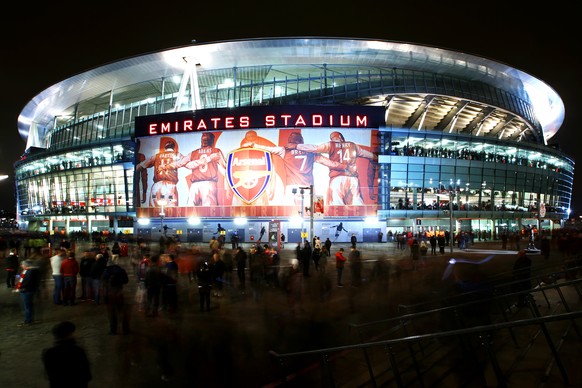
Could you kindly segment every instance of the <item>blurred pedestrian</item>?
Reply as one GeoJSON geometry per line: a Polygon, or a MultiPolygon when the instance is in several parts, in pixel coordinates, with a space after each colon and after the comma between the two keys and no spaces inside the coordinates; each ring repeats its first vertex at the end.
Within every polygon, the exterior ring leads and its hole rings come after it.
{"type": "Polygon", "coordinates": [[[518,252],[517,258],[514,264],[513,269],[513,280],[514,278],[513,291],[516,292],[521,292],[518,296],[518,301],[516,305],[518,307],[525,307],[526,305],[528,294],[521,291],[526,291],[531,289],[531,260],[523,249],[518,252]]]}
{"type": "Polygon", "coordinates": [[[109,260],[106,268],[102,275],[101,282],[104,303],[106,303],[109,322],[109,335],[117,335],[118,322],[121,322],[122,330],[123,334],[130,334],[129,317],[129,307],[126,302],[123,290],[124,285],[128,283],[128,276],[125,270],[114,262],[113,260],[109,260]]]}
{"type": "Polygon", "coordinates": [[[107,266],[107,262],[102,254],[97,254],[91,268],[90,276],[91,278],[91,286],[94,303],[95,305],[99,305],[102,301],[101,294],[101,277],[107,266]]]}
{"type": "Polygon", "coordinates": [[[62,304],[63,298],[63,289],[64,283],[61,271],[61,264],[67,254],[65,249],[58,248],[53,256],[49,258],[52,271],[52,275],[54,282],[53,299],[53,303],[58,305],[62,304]]]}
{"type": "Polygon", "coordinates": [[[222,296],[224,280],[225,268],[226,268],[225,264],[220,255],[220,252],[216,252],[212,254],[212,259],[209,265],[211,269],[213,282],[213,296],[218,297],[222,296]]]}
{"type": "Polygon", "coordinates": [[[76,300],[77,277],[79,270],[79,264],[76,259],[74,251],[67,251],[66,258],[62,261],[61,266],[61,272],[63,276],[63,306],[71,306],[76,305],[75,298],[76,300]]]}
{"type": "Polygon", "coordinates": [[[235,260],[237,268],[238,286],[240,290],[244,293],[246,286],[246,273],[245,273],[247,258],[247,253],[240,245],[236,250],[235,260]]]}
{"type": "Polygon", "coordinates": [[[346,260],[345,256],[343,255],[344,249],[340,248],[338,252],[336,252],[335,256],[336,260],[337,282],[337,286],[339,287],[343,287],[342,278],[346,260]]]}
{"type": "Polygon", "coordinates": [[[20,264],[20,260],[17,254],[16,248],[10,248],[9,255],[5,258],[6,262],[6,282],[7,288],[12,289],[16,286],[16,276],[19,270],[20,264]]]}
{"type": "Polygon", "coordinates": [[[93,265],[96,261],[94,255],[89,251],[84,251],[81,259],[79,265],[79,274],[81,278],[81,295],[79,299],[82,301],[89,300],[94,300],[92,284],[91,272],[93,265]]]}
{"type": "Polygon", "coordinates": [[[34,323],[35,311],[35,306],[34,299],[40,285],[40,270],[34,266],[32,260],[24,260],[21,264],[22,272],[21,272],[19,281],[14,291],[19,293],[22,301],[24,316],[24,323],[17,326],[27,326],[34,323]]]}
{"type": "Polygon", "coordinates": [[[178,267],[173,254],[166,254],[164,257],[164,267],[162,271],[163,275],[163,282],[161,300],[162,298],[162,309],[166,310],[169,313],[176,313],[178,306],[178,293],[177,289],[178,277],[178,267]]]}
{"type": "Polygon", "coordinates": [[[48,379],[50,388],[86,388],[92,378],[89,361],[84,349],[77,345],[74,335],[76,327],[71,321],[65,321],[55,325],[52,329],[52,333],[55,341],[53,346],[43,350],[41,356],[48,379]]]}
{"type": "Polygon", "coordinates": [[[162,282],[162,276],[158,262],[159,262],[159,256],[157,255],[152,256],[145,272],[144,284],[146,291],[146,316],[154,317],[158,316],[158,312],[160,303],[160,297],[162,282]]]}
{"type": "Polygon", "coordinates": [[[540,247],[542,255],[544,257],[544,261],[549,259],[551,243],[551,240],[549,236],[543,236],[541,240],[540,247]]]}
{"type": "Polygon", "coordinates": [[[198,288],[200,300],[200,311],[210,311],[210,297],[213,281],[212,272],[207,259],[198,265],[197,274],[197,278],[198,288]]]}
{"type": "Polygon", "coordinates": [[[362,266],[363,266],[361,258],[361,252],[357,249],[355,245],[351,245],[350,252],[348,255],[348,259],[350,264],[351,276],[351,284],[353,287],[357,287],[361,286],[362,280],[362,266]]]}

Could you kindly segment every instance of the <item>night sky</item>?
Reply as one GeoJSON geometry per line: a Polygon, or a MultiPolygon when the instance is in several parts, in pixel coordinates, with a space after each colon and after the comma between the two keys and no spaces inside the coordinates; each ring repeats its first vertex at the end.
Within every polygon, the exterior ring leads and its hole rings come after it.
{"type": "MultiPolygon", "coordinates": [[[[555,1],[538,8],[531,2],[532,10],[503,2],[431,2],[425,6],[422,2],[308,2],[301,0],[286,2],[261,1],[247,2],[210,2],[206,6],[197,1],[186,7],[178,2],[143,3],[73,2],[68,6],[59,1],[58,10],[49,3],[24,3],[15,7],[27,6],[19,11],[2,13],[0,25],[3,35],[0,65],[3,83],[2,102],[0,106],[0,174],[9,174],[11,179],[0,183],[0,209],[14,211],[15,202],[13,164],[25,152],[25,142],[17,132],[17,117],[26,103],[41,91],[55,83],[86,70],[129,57],[189,44],[194,39],[201,42],[268,37],[304,36],[370,38],[435,46],[475,55],[501,62],[535,76],[554,88],[565,102],[566,118],[558,134],[550,140],[575,160],[582,160],[582,138],[577,134],[582,118],[574,96],[581,87],[578,23],[573,3],[555,1]]],[[[575,213],[582,213],[582,178],[575,179],[572,209],[575,213]]]]}

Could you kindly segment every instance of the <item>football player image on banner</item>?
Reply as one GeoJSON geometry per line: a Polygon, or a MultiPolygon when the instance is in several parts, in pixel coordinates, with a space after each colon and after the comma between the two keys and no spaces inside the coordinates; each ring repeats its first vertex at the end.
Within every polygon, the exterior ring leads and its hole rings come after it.
{"type": "MultiPolygon", "coordinates": [[[[134,206],[139,207],[147,201],[147,192],[148,170],[144,168],[138,173],[134,174],[134,206]]],[[[141,151],[141,143],[138,138],[136,145],[136,149],[135,158],[136,156],[135,164],[138,165],[146,159],[145,155],[141,151]]]]}
{"type": "Polygon", "coordinates": [[[165,201],[164,206],[169,207],[174,207],[178,205],[178,192],[176,186],[178,182],[178,174],[176,168],[166,168],[166,166],[172,164],[183,157],[178,151],[178,143],[172,138],[163,136],[159,140],[159,148],[158,152],[140,163],[136,167],[136,173],[141,174],[142,171],[149,168],[153,168],[153,183],[150,189],[150,196],[149,207],[160,207],[158,201],[163,198],[165,201]]]}
{"type": "MultiPolygon", "coordinates": [[[[377,155],[355,143],[350,141],[346,141],[342,133],[335,131],[330,134],[330,141],[318,145],[302,144],[297,144],[295,149],[303,151],[317,153],[324,153],[328,155],[330,160],[341,164],[341,167],[330,167],[329,174],[329,183],[327,195],[327,205],[331,206],[352,205],[361,206],[365,204],[360,188],[360,184],[358,175],[357,160],[363,158],[369,161],[367,168],[367,187],[374,188],[377,168],[377,155]]],[[[376,196],[371,190],[369,195],[371,200],[376,200],[376,196]]]]}
{"type": "Polygon", "coordinates": [[[139,186],[144,169],[154,168],[147,178],[149,201],[136,208],[138,217],[155,217],[159,215],[157,200],[162,194],[168,203],[168,217],[287,217],[297,214],[297,207],[301,205],[301,196],[292,193],[293,188],[313,186],[313,195],[317,198],[323,197],[322,203],[326,216],[364,216],[376,214],[378,205],[373,194],[377,189],[375,151],[377,147],[377,130],[344,128],[341,135],[335,130],[334,141],[329,141],[331,130],[323,128],[302,128],[293,127],[284,129],[270,128],[253,130],[201,131],[175,134],[171,136],[146,136],[138,138],[140,145],[139,153],[145,154],[145,159],[136,165],[135,180],[136,197],[142,196],[139,186]],[[342,140],[344,133],[351,141],[342,140]]]}
{"type": "Polygon", "coordinates": [[[309,186],[314,184],[313,169],[314,163],[316,162],[328,167],[332,167],[340,169],[346,169],[347,165],[332,161],[323,155],[318,155],[296,149],[297,144],[304,144],[303,136],[299,130],[291,130],[285,131],[281,130],[280,132],[289,132],[286,146],[271,146],[259,144],[251,141],[244,144],[242,146],[267,151],[282,158],[284,162],[284,169],[285,193],[286,203],[293,203],[298,201],[292,190],[301,187],[309,186]]]}
{"type": "Polygon", "coordinates": [[[192,171],[186,178],[189,188],[187,206],[216,206],[219,204],[218,197],[218,186],[217,181],[224,180],[225,172],[225,161],[224,156],[221,150],[215,147],[215,135],[210,132],[203,132],[201,136],[200,147],[192,151],[178,161],[167,165],[166,169],[175,169],[184,167],[192,171]]]}

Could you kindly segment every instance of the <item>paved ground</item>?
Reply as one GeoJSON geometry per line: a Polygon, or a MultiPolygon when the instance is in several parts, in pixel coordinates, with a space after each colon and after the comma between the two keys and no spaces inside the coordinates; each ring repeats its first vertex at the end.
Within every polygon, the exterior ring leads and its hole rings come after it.
{"type": "MultiPolygon", "coordinates": [[[[281,289],[266,287],[254,293],[247,282],[247,291],[244,295],[236,288],[225,288],[223,297],[213,297],[211,312],[199,312],[197,287],[184,276],[180,278],[179,312],[172,314],[163,312],[156,318],[147,317],[132,304],[131,335],[108,335],[108,324],[105,306],[84,302],[66,307],[53,305],[51,301],[52,283],[47,281],[40,295],[36,317],[41,322],[27,327],[17,327],[23,319],[19,296],[4,287],[0,289],[0,324],[3,329],[0,335],[0,387],[48,387],[40,357],[41,350],[52,343],[51,327],[62,320],[72,320],[77,326],[77,340],[86,350],[90,360],[93,376],[90,387],[152,387],[172,385],[182,387],[204,386],[211,387],[231,386],[260,387],[276,385],[278,371],[268,356],[269,349],[284,353],[351,343],[347,323],[364,322],[396,313],[399,304],[410,304],[432,297],[451,285],[441,279],[452,254],[428,256],[425,265],[414,272],[407,254],[397,250],[393,244],[362,244],[360,248],[365,261],[364,285],[358,288],[350,287],[349,267],[345,274],[345,288],[336,288],[334,262],[328,261],[325,272],[312,271],[309,278],[297,277],[295,298],[281,289]],[[390,274],[377,278],[372,278],[372,271],[379,258],[389,264],[390,274]],[[173,380],[168,383],[161,380],[164,365],[168,365],[173,380]]],[[[495,258],[479,268],[485,275],[510,272],[516,252],[499,252],[499,243],[479,243],[474,246],[479,251],[461,252],[455,248],[454,257],[480,260],[494,252],[495,258]]],[[[289,244],[282,254],[282,265],[287,265],[294,256],[293,245],[289,244]]],[[[135,279],[133,275],[125,291],[131,301],[135,292],[135,279]]],[[[122,258],[121,262],[132,276],[129,259],[122,258]]],[[[543,260],[540,256],[532,256],[535,265],[543,260]]],[[[558,264],[560,258],[552,258],[558,264]]]]}

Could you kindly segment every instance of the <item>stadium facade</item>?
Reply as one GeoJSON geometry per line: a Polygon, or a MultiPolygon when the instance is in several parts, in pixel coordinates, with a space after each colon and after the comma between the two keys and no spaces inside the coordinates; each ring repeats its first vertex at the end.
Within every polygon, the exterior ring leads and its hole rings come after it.
{"type": "Polygon", "coordinates": [[[243,241],[257,240],[264,225],[271,240],[284,233],[290,243],[310,235],[345,242],[355,235],[358,241],[377,241],[378,236],[405,231],[433,233],[446,230],[483,232],[494,239],[502,231],[519,231],[528,226],[547,231],[559,227],[570,211],[575,161],[548,143],[564,122],[564,105],[558,94],[546,83],[524,72],[492,60],[451,50],[406,43],[364,39],[297,37],[198,43],[125,59],[77,74],[40,92],[22,109],[17,128],[28,145],[21,159],[15,163],[18,220],[21,228],[56,233],[106,231],[157,239],[162,234],[178,235],[184,241],[207,241],[220,230],[243,241]]]}

